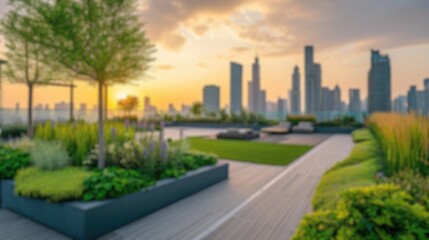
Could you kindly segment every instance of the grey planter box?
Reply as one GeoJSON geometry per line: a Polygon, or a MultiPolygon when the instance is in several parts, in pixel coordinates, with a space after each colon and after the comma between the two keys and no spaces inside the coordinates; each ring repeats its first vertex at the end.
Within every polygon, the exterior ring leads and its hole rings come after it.
{"type": "Polygon", "coordinates": [[[204,167],[187,173],[186,175],[178,179],[167,179],[158,181],[156,185],[145,190],[118,198],[103,201],[85,202],[80,201],[60,203],[49,203],[44,200],[19,197],[14,194],[14,183],[12,180],[6,181],[2,181],[2,195],[3,207],[11,210],[58,231],[75,239],[94,239],[162,208],[197,192],[203,189],[228,178],[228,164],[223,163],[215,166],[204,167]]]}
{"type": "Polygon", "coordinates": [[[0,208],[2,208],[2,181],[4,180],[0,180],[0,208]]]}

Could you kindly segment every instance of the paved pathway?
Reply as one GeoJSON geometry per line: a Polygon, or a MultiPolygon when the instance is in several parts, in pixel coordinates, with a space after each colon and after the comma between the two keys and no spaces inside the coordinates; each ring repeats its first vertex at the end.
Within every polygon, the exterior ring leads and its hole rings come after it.
{"type": "MultiPolygon", "coordinates": [[[[101,238],[104,239],[224,239],[286,239],[291,236],[303,215],[310,210],[310,201],[315,187],[323,174],[331,165],[347,156],[353,145],[350,135],[333,135],[298,160],[286,167],[277,167],[237,162],[230,162],[230,179],[202,191],[194,195],[114,231],[101,238]]],[[[60,239],[64,236],[10,212],[6,210],[0,210],[0,239],[8,239],[12,236],[16,239],[60,239]]]]}

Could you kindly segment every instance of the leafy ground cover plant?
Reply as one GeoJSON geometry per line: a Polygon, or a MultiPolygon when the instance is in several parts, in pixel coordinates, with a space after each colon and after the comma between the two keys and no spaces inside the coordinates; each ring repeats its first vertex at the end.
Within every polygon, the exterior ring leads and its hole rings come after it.
{"type": "Polygon", "coordinates": [[[84,180],[93,174],[92,172],[82,169],[73,167],[69,167],[51,171],[46,171],[36,167],[28,167],[19,171],[15,178],[15,190],[16,194],[24,197],[37,198],[42,198],[47,200],[50,202],[58,202],[70,200],[81,199],[83,195],[84,185],[84,180]]]}
{"type": "Polygon", "coordinates": [[[109,198],[114,198],[118,197],[135,192],[139,191],[142,189],[155,184],[155,180],[148,176],[144,175],[140,172],[135,170],[129,169],[123,169],[116,167],[109,167],[102,170],[96,170],[94,174],[86,179],[83,183],[84,187],[84,191],[83,198],[84,201],[97,200],[101,200],[109,198]]]}
{"type": "Polygon", "coordinates": [[[12,179],[16,174],[19,169],[24,168],[30,165],[30,155],[27,153],[23,151],[18,149],[14,149],[6,146],[0,146],[0,179],[12,179]]]}

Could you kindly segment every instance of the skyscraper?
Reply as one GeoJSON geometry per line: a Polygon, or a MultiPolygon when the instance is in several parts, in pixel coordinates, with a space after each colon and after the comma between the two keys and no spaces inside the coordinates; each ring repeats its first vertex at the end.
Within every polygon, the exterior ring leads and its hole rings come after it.
{"type": "Polygon", "coordinates": [[[278,98],[277,104],[277,108],[278,120],[280,121],[284,121],[286,117],[287,109],[287,100],[282,98],[278,98]]]}
{"type": "Polygon", "coordinates": [[[218,86],[212,85],[208,85],[203,88],[203,99],[204,109],[206,113],[218,113],[220,110],[220,89],[218,86]]]}
{"type": "Polygon", "coordinates": [[[407,96],[408,108],[408,112],[417,112],[418,110],[417,90],[417,89],[415,85],[414,85],[412,86],[411,86],[408,92],[407,96]]]}
{"type": "Polygon", "coordinates": [[[402,113],[406,113],[407,111],[407,97],[403,95],[401,95],[397,97],[393,100],[393,104],[392,109],[395,112],[402,113]]]}
{"type": "Polygon", "coordinates": [[[263,90],[261,91],[260,91],[258,95],[259,95],[259,96],[258,113],[264,116],[266,115],[266,103],[267,101],[266,96],[266,92],[267,91],[263,90]]]}
{"type": "Polygon", "coordinates": [[[327,112],[334,111],[335,92],[334,90],[331,90],[327,87],[323,87],[321,90],[321,109],[319,109],[323,112],[327,112]]]}
{"type": "Polygon", "coordinates": [[[361,111],[361,107],[360,90],[358,89],[350,89],[349,92],[349,112],[353,113],[357,113],[361,111]]]}
{"type": "Polygon", "coordinates": [[[425,103],[424,110],[423,114],[425,115],[429,115],[429,78],[425,79],[424,80],[424,85],[425,99],[425,103]]]}
{"type": "Polygon", "coordinates": [[[298,66],[295,66],[294,69],[292,76],[292,81],[291,100],[291,111],[293,114],[297,114],[301,113],[301,94],[300,77],[299,70],[298,66]]]}
{"type": "Polygon", "coordinates": [[[253,85],[251,79],[248,83],[248,112],[254,112],[253,99],[253,85]]]}
{"type": "Polygon", "coordinates": [[[242,65],[231,61],[230,66],[230,112],[233,114],[238,114],[241,112],[242,108],[242,65]]]}
{"type": "Polygon", "coordinates": [[[381,55],[379,51],[373,50],[371,52],[371,68],[368,75],[368,109],[369,113],[378,112],[387,112],[391,111],[391,79],[390,60],[388,55],[381,55]]]}
{"type": "Polygon", "coordinates": [[[320,64],[314,63],[314,51],[313,46],[305,46],[305,97],[306,113],[311,114],[315,114],[320,110],[321,90],[321,68],[320,64]]]}
{"type": "Polygon", "coordinates": [[[337,85],[336,85],[333,91],[333,106],[332,110],[335,111],[341,111],[341,105],[342,107],[341,100],[341,90],[339,86],[337,85]]]}
{"type": "Polygon", "coordinates": [[[261,102],[260,97],[261,99],[260,93],[261,89],[260,88],[260,69],[259,60],[258,56],[256,56],[253,64],[252,65],[252,84],[253,92],[252,90],[253,106],[253,111],[258,113],[261,112],[261,102]]]}

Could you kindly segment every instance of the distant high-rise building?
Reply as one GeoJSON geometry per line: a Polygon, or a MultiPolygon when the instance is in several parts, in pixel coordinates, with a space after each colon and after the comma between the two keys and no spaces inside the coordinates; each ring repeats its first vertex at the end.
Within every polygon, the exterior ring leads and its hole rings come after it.
{"type": "Polygon", "coordinates": [[[147,95],[144,99],[144,117],[152,117],[156,116],[157,112],[157,108],[156,107],[151,105],[150,99],[147,95]]]}
{"type": "Polygon", "coordinates": [[[408,108],[408,112],[418,112],[418,106],[417,93],[417,89],[415,85],[414,85],[412,86],[411,86],[408,92],[407,97],[408,108]]]}
{"type": "Polygon", "coordinates": [[[220,110],[220,89],[218,86],[212,85],[208,85],[203,88],[203,100],[204,108],[206,113],[218,113],[220,110]]]}
{"type": "Polygon", "coordinates": [[[354,113],[361,112],[361,105],[360,90],[358,89],[350,89],[349,92],[349,112],[354,113]]]}
{"type": "Polygon", "coordinates": [[[86,112],[87,110],[87,104],[83,103],[81,103],[80,106],[79,111],[82,112],[86,112]]]}
{"type": "Polygon", "coordinates": [[[341,90],[339,86],[337,85],[336,85],[333,91],[333,111],[341,111],[341,94],[341,90]]]}
{"type": "Polygon", "coordinates": [[[301,113],[301,94],[300,77],[299,70],[298,66],[295,66],[294,69],[292,76],[292,87],[290,99],[291,99],[291,111],[293,114],[297,114],[301,113]]]}
{"type": "Polygon", "coordinates": [[[70,108],[70,104],[67,103],[63,101],[61,102],[55,103],[54,106],[54,111],[58,112],[65,111],[69,110],[70,108]]]}
{"type": "Polygon", "coordinates": [[[257,114],[258,113],[264,116],[266,115],[266,101],[267,103],[266,96],[266,92],[267,91],[263,90],[261,91],[260,91],[258,95],[259,95],[259,99],[258,110],[257,114]]]}
{"type": "Polygon", "coordinates": [[[425,102],[426,100],[426,91],[424,90],[418,90],[417,93],[417,112],[422,115],[426,115],[426,106],[429,105],[425,102]]]}
{"type": "Polygon", "coordinates": [[[314,51],[313,46],[306,46],[305,49],[305,99],[306,113],[313,114],[317,113],[320,109],[321,105],[320,106],[321,94],[321,68],[320,64],[314,63],[314,51]]]}
{"type": "Polygon", "coordinates": [[[173,103],[169,103],[168,108],[168,114],[171,116],[173,116],[177,114],[177,111],[173,103]]]}
{"type": "Polygon", "coordinates": [[[424,84],[425,98],[424,115],[429,115],[429,78],[425,79],[424,80],[424,84]]]}
{"type": "Polygon", "coordinates": [[[279,98],[277,103],[277,107],[278,119],[280,121],[284,121],[286,117],[287,111],[287,100],[282,98],[279,98]]]}
{"type": "Polygon", "coordinates": [[[321,109],[319,109],[323,112],[327,112],[334,111],[335,94],[335,90],[331,90],[327,87],[323,87],[321,90],[321,109]]]}
{"type": "Polygon", "coordinates": [[[260,67],[259,60],[258,56],[256,56],[253,64],[252,65],[252,78],[248,85],[249,87],[249,102],[248,107],[250,112],[257,113],[262,114],[260,115],[265,115],[266,101],[262,95],[264,91],[261,89],[260,82],[260,67]]]}
{"type": "Polygon", "coordinates": [[[238,114],[241,112],[242,108],[242,74],[243,70],[242,69],[242,65],[232,62],[230,64],[230,112],[234,114],[238,114]]]}
{"type": "Polygon", "coordinates": [[[189,105],[183,104],[181,108],[181,113],[182,115],[187,116],[189,115],[191,110],[191,106],[189,105]]]}
{"type": "Polygon", "coordinates": [[[254,108],[253,103],[254,105],[253,100],[253,85],[252,81],[249,81],[248,84],[248,109],[247,107],[248,112],[252,112],[255,110],[253,110],[254,108]]]}
{"type": "Polygon", "coordinates": [[[395,112],[402,113],[406,113],[407,111],[407,97],[403,95],[401,95],[397,97],[393,100],[393,104],[392,109],[395,112]]]}
{"type": "Polygon", "coordinates": [[[379,112],[387,112],[391,111],[391,79],[390,60],[388,55],[381,55],[379,51],[371,50],[371,68],[368,75],[368,113],[379,112]]]}

